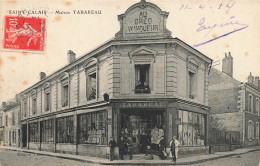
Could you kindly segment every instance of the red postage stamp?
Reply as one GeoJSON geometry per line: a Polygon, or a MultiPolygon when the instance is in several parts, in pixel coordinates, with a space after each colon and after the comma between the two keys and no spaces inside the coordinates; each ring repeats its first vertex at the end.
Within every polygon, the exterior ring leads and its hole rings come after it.
{"type": "Polygon", "coordinates": [[[12,50],[31,51],[44,52],[45,40],[45,25],[46,19],[44,18],[38,18],[22,17],[6,16],[5,18],[4,37],[3,48],[8,50],[12,50]]]}

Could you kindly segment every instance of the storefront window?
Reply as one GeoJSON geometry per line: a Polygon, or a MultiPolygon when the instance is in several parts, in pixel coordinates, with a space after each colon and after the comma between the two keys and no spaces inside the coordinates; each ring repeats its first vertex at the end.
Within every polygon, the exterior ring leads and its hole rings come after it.
{"type": "Polygon", "coordinates": [[[53,121],[51,118],[50,120],[46,120],[41,122],[41,132],[42,142],[53,142],[53,121]]]}
{"type": "Polygon", "coordinates": [[[16,143],[16,131],[14,131],[16,130],[12,131],[12,142],[15,143],[16,143]]]}
{"type": "Polygon", "coordinates": [[[57,120],[57,142],[60,143],[73,143],[74,141],[74,137],[73,120],[73,116],[67,116],[69,117],[65,117],[59,118],[57,120]]]}
{"type": "Polygon", "coordinates": [[[121,129],[120,136],[128,137],[132,137],[133,143],[137,145],[136,148],[135,152],[145,153],[148,144],[151,146],[152,150],[158,150],[159,146],[158,145],[162,136],[164,136],[164,127],[165,123],[164,118],[164,111],[160,110],[123,110],[121,116],[121,129]]]}
{"type": "Polygon", "coordinates": [[[180,123],[178,126],[178,135],[180,143],[183,146],[197,146],[204,145],[205,139],[205,128],[204,115],[202,114],[194,113],[186,111],[179,110],[178,113],[178,118],[180,119],[180,123]]]}
{"type": "Polygon", "coordinates": [[[38,122],[33,122],[35,123],[30,123],[29,126],[29,134],[30,132],[29,137],[29,141],[32,142],[38,142],[39,141],[38,132],[38,122]]]}
{"type": "Polygon", "coordinates": [[[79,143],[85,144],[83,143],[95,144],[99,144],[104,145],[102,144],[107,144],[106,139],[107,141],[106,134],[106,126],[105,122],[106,118],[106,114],[105,111],[101,111],[103,112],[97,112],[79,115],[79,143]]]}

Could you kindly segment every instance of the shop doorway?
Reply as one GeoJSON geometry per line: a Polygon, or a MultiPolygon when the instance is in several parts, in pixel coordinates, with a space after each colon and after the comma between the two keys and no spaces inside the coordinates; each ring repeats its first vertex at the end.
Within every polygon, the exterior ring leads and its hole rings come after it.
{"type": "Polygon", "coordinates": [[[27,147],[27,125],[25,124],[26,125],[22,125],[22,145],[23,143],[22,147],[27,147]]]}
{"type": "Polygon", "coordinates": [[[154,153],[157,153],[159,146],[159,142],[161,138],[161,136],[164,136],[165,122],[165,111],[163,110],[138,109],[137,109],[133,109],[129,110],[122,110],[121,113],[121,123],[120,136],[128,137],[132,137],[133,143],[134,141],[134,152],[135,154],[140,153],[146,153],[147,146],[149,145],[154,153]]]}

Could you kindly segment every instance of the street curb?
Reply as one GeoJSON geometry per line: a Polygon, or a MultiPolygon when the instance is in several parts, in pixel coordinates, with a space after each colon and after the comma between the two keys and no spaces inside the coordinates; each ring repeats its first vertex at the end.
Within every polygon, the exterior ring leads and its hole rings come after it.
{"type": "MultiPolygon", "coordinates": [[[[61,158],[66,159],[83,162],[86,163],[98,164],[105,165],[171,165],[173,164],[170,159],[169,162],[165,163],[167,162],[162,163],[158,162],[148,163],[144,162],[140,163],[133,163],[129,162],[119,163],[115,161],[116,162],[111,162],[95,161],[88,159],[82,159],[73,157],[63,156],[53,154],[39,153],[42,151],[38,152],[32,151],[20,149],[15,149],[1,148],[3,149],[13,151],[18,151],[33,154],[41,155],[45,156],[61,158]]],[[[215,157],[193,161],[188,162],[184,162],[176,163],[176,165],[188,165],[201,163],[213,160],[235,156],[257,151],[260,151],[260,149],[254,149],[246,152],[236,153],[224,155],[222,155],[215,157]]]]}

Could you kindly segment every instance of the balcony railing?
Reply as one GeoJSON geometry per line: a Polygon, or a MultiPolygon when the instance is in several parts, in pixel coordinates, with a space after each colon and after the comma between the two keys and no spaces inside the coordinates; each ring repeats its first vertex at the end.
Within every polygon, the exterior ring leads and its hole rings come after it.
{"type": "Polygon", "coordinates": [[[135,89],[135,93],[139,94],[146,93],[144,94],[150,93],[150,89],[135,89]]]}

